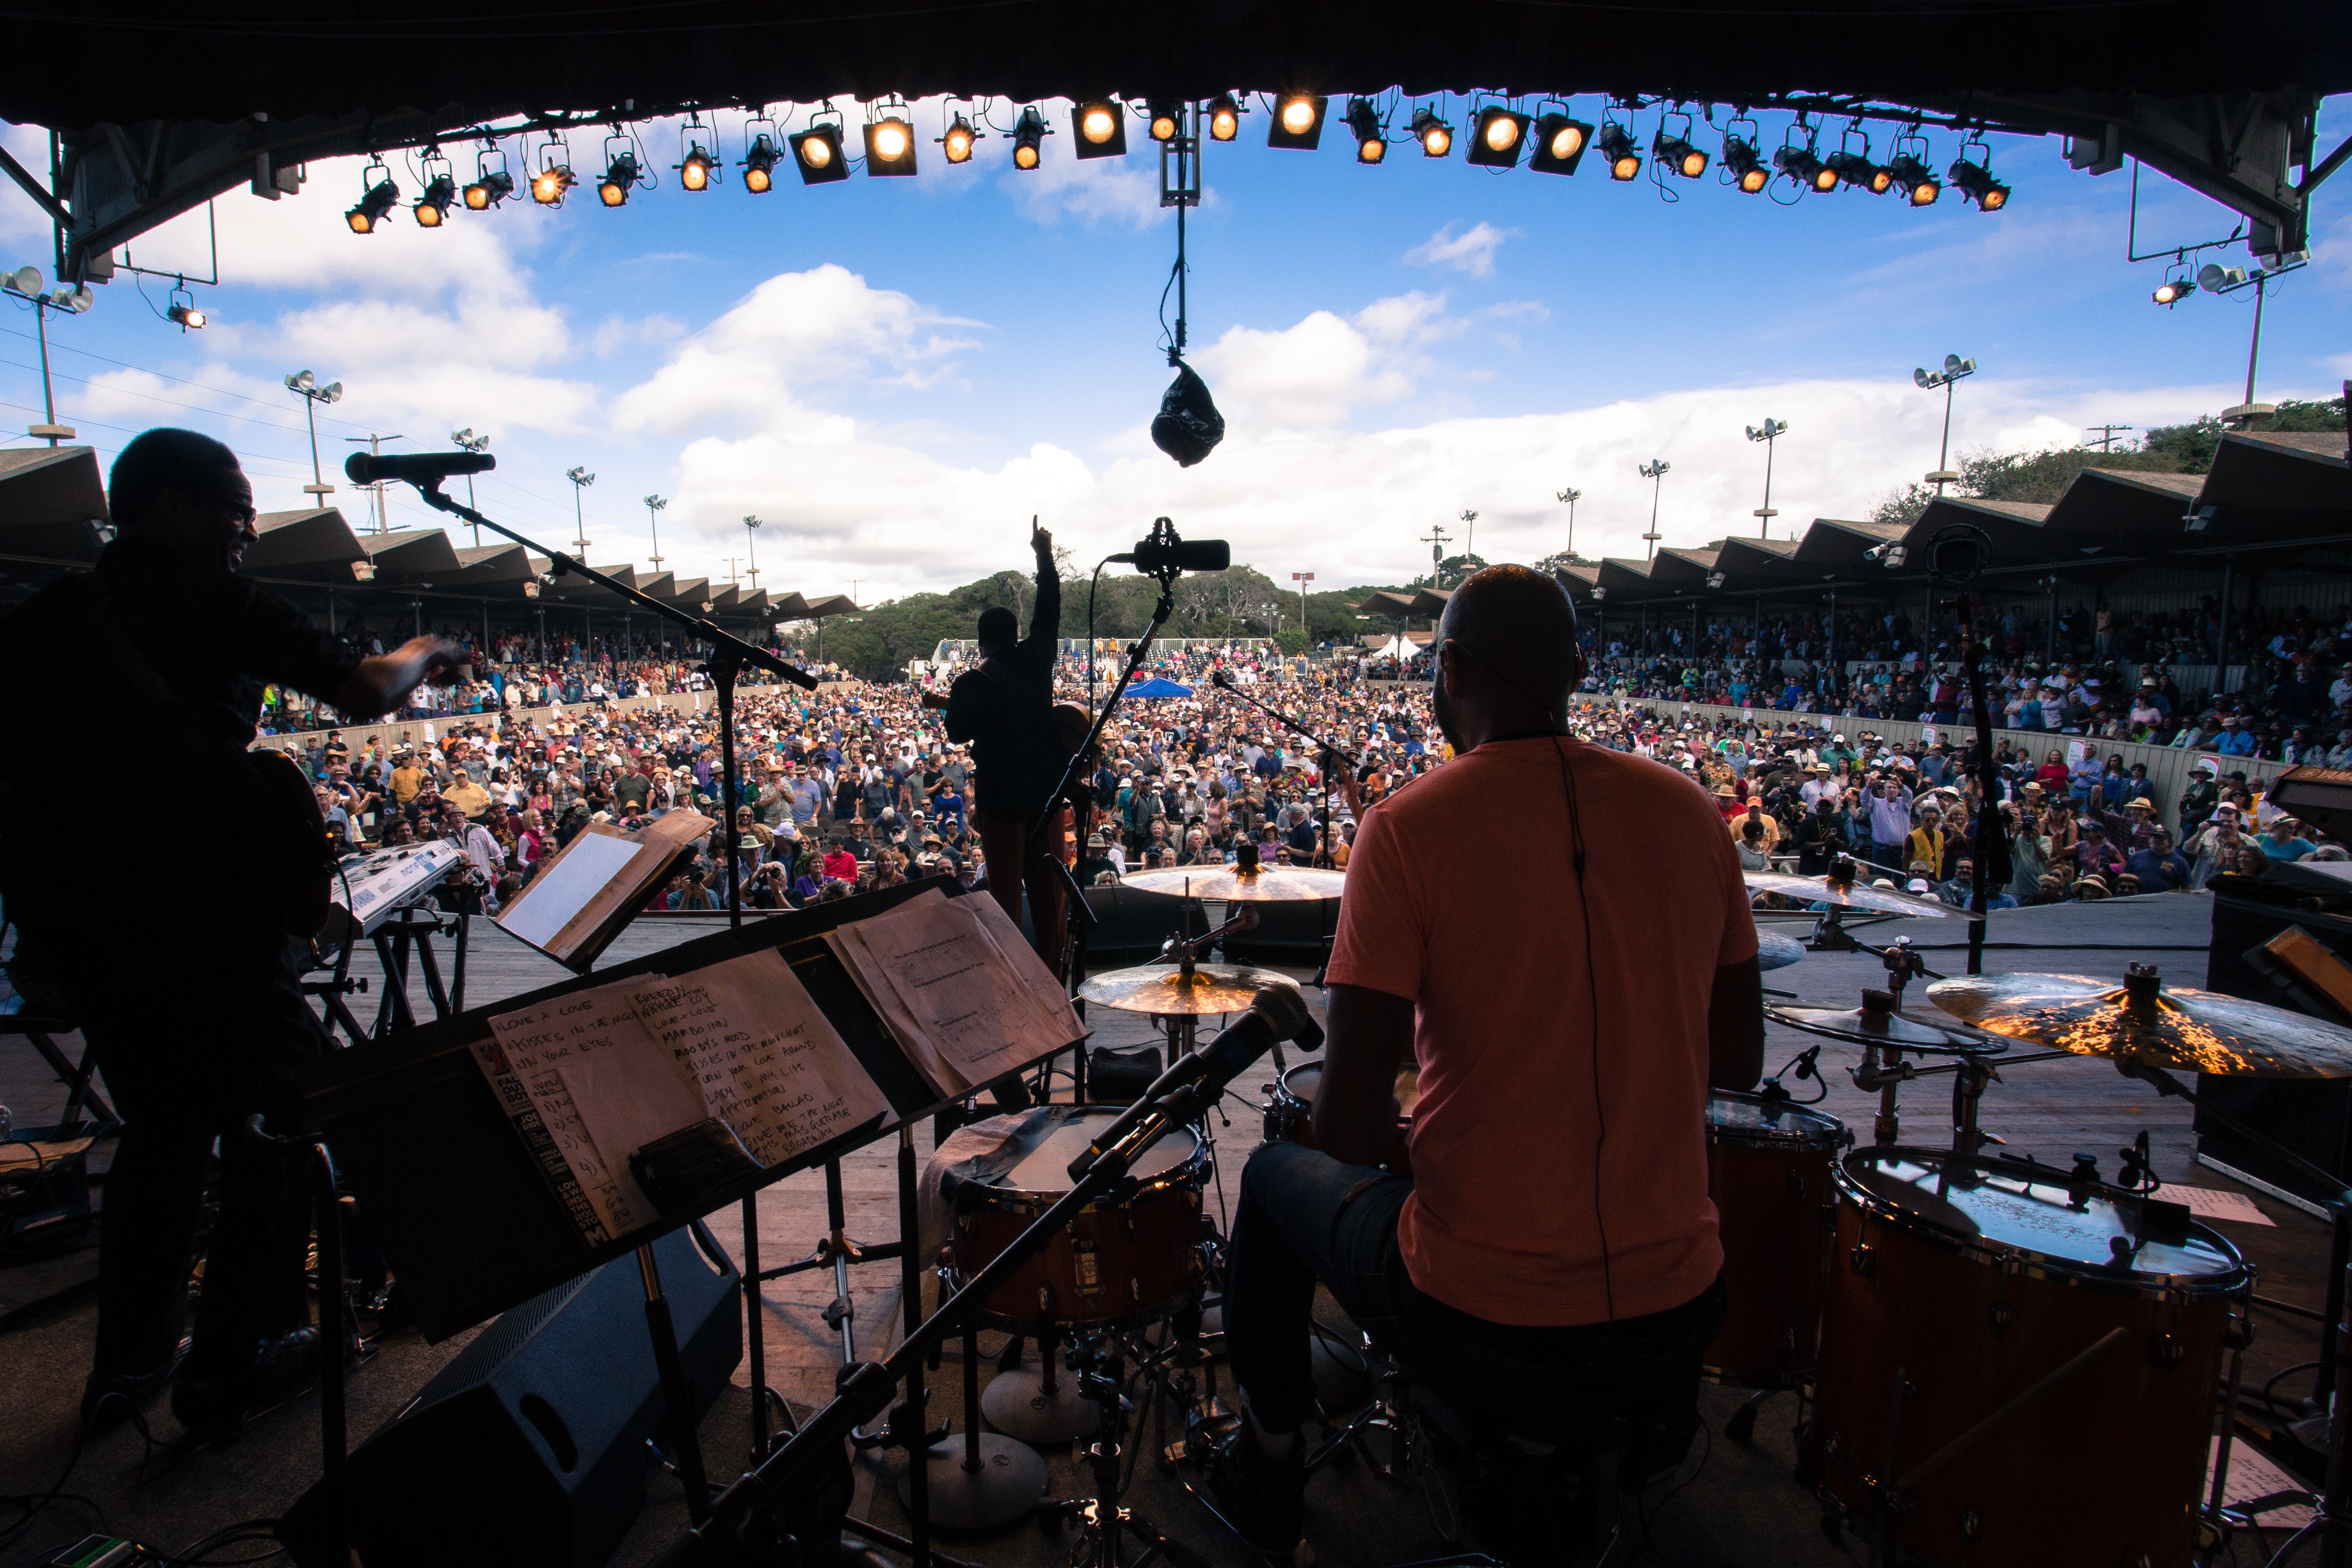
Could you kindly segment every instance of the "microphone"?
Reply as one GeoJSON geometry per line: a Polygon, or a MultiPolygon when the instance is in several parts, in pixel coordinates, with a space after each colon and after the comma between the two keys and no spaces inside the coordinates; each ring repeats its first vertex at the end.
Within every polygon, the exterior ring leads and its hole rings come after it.
{"type": "Polygon", "coordinates": [[[1110,555],[1109,562],[1134,564],[1145,575],[1157,575],[1171,572],[1214,572],[1226,570],[1231,564],[1230,542],[1223,540],[1207,540],[1188,542],[1153,538],[1139,541],[1133,552],[1110,555]]]}
{"type": "Polygon", "coordinates": [[[1066,1169],[1072,1181],[1083,1178],[1107,1151],[1121,1142],[1148,1118],[1159,1114],[1168,1125],[1192,1117],[1199,1108],[1213,1102],[1231,1081],[1281,1041],[1297,1040],[1307,1052],[1320,1049],[1325,1036],[1315,1023],[1299,991],[1284,984],[1259,991],[1243,1017],[1207,1043],[1179,1058],[1129,1108],[1119,1115],[1066,1169]]]}
{"type": "Polygon", "coordinates": [[[1229,671],[1220,667],[1212,672],[1212,684],[1221,689],[1232,689],[1235,684],[1229,671]]]}
{"type": "Polygon", "coordinates": [[[446,477],[487,471],[495,468],[495,458],[488,452],[455,451],[380,455],[355,451],[346,460],[345,473],[355,485],[391,480],[429,486],[446,477]]]}

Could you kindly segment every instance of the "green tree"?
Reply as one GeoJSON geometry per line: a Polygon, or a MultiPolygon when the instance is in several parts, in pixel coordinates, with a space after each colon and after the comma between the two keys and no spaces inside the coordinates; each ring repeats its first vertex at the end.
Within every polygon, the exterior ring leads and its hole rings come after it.
{"type": "Polygon", "coordinates": [[[1286,626],[1276,636],[1276,643],[1284,653],[1294,657],[1304,654],[1311,645],[1308,633],[1305,630],[1295,626],[1286,626]]]}

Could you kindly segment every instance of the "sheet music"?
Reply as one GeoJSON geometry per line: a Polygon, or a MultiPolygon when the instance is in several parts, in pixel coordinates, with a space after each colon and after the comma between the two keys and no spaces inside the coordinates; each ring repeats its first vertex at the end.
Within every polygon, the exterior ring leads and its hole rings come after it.
{"type": "Polygon", "coordinates": [[[498,921],[506,931],[536,947],[545,949],[575,916],[625,871],[639,855],[653,852],[653,846],[598,833],[584,833],[569,845],[498,921]]]}
{"type": "Polygon", "coordinates": [[[929,1037],[883,974],[881,963],[866,948],[856,923],[826,933],[826,942],[895,1039],[938,1098],[953,1098],[975,1087],[937,1052],[929,1037]]]}
{"type": "Polygon", "coordinates": [[[640,1030],[628,993],[646,984],[646,977],[640,977],[572,993],[536,1006],[490,1017],[490,1027],[525,1091],[577,1181],[593,1204],[609,1237],[617,1237],[652,1221],[656,1213],[626,1169],[625,1148],[609,1163],[583,1118],[562,1068],[576,1053],[583,1037],[602,1037],[612,1028],[609,1020],[615,1005],[626,1015],[631,1027],[640,1030]]]}
{"type": "Polygon", "coordinates": [[[888,1113],[887,1101],[780,953],[771,948],[636,990],[633,1000],[645,1026],[694,1084],[707,1113],[726,1121],[760,1163],[774,1166],[888,1113]]]}
{"type": "Polygon", "coordinates": [[[494,1037],[475,1041],[470,1047],[510,1121],[583,1236],[591,1245],[609,1238],[596,1205],[583,1188],[558,1143],[550,1131],[503,1050],[494,1037]]]}
{"type": "Polygon", "coordinates": [[[855,950],[867,956],[942,1061],[971,1086],[983,1085],[1068,1042],[1075,1036],[1059,1032],[1031,991],[1030,983],[1006,960],[975,912],[954,910],[942,892],[929,891],[887,912],[856,923],[855,950]]]}
{"type": "Polygon", "coordinates": [[[1073,1008],[1066,988],[993,897],[967,897],[948,901],[950,909],[973,921],[987,935],[1023,982],[1022,993],[1038,1006],[1047,1029],[1055,1034],[1057,1046],[1081,1038],[1088,1032],[1073,1008]]]}

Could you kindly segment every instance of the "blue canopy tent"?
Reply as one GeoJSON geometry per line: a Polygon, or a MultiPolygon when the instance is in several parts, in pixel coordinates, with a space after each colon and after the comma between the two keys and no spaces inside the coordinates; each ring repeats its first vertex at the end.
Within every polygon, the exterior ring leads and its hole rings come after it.
{"type": "Polygon", "coordinates": [[[1134,698],[1181,698],[1193,696],[1192,688],[1161,678],[1154,678],[1129,685],[1125,695],[1134,698]]]}

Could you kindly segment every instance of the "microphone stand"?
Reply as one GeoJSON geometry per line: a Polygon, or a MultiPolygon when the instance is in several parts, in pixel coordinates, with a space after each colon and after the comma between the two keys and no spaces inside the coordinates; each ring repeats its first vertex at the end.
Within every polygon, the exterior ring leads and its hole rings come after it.
{"type": "MultiPolygon", "coordinates": [[[[1316,742],[1325,755],[1336,755],[1352,768],[1359,762],[1356,755],[1319,734],[1302,721],[1245,694],[1229,676],[1221,671],[1213,679],[1213,684],[1250,706],[1282,722],[1295,731],[1316,742]]],[[[1330,860],[1330,834],[1334,805],[1333,777],[1328,767],[1320,767],[1327,804],[1322,826],[1320,860],[1328,864],[1330,860]]]]}
{"type": "Polygon", "coordinates": [[[738,834],[734,807],[737,786],[734,723],[734,687],[738,676],[746,665],[765,669],[809,690],[819,683],[814,675],[702,619],[655,598],[560,551],[545,548],[525,536],[442,494],[439,479],[410,480],[428,506],[488,530],[551,560],[550,577],[575,574],[707,641],[713,650],[704,665],[714,683],[719,723],[724,781],[720,793],[723,838],[726,853],[730,931],[740,928],[742,909],[738,834]]]}

